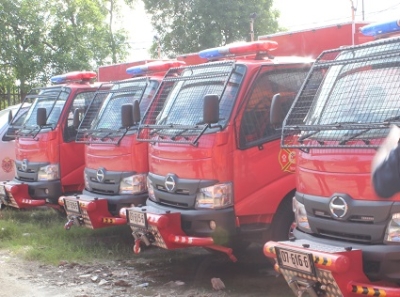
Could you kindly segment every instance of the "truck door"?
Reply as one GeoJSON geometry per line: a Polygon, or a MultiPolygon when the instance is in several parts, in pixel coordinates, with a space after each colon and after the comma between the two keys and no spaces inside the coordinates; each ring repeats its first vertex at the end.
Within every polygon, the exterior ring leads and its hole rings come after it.
{"type": "Polygon", "coordinates": [[[276,188],[277,182],[291,174],[287,172],[288,159],[283,165],[280,159],[280,130],[270,124],[270,108],[272,97],[278,92],[286,103],[284,107],[288,110],[308,72],[309,68],[288,68],[271,70],[270,66],[260,70],[247,95],[246,101],[236,120],[238,150],[236,150],[234,179],[235,183],[235,208],[237,216],[274,213],[275,208],[283,197],[277,190],[286,194],[294,189],[294,176],[290,177],[293,182],[284,188],[280,186],[276,188]]]}

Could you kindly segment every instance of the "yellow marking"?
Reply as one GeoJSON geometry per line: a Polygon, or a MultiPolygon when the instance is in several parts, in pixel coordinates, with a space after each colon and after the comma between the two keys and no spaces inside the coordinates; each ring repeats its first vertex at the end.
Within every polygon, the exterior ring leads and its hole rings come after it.
{"type": "Polygon", "coordinates": [[[367,296],[382,297],[386,297],[387,295],[386,291],[381,289],[377,289],[373,287],[357,286],[353,285],[352,288],[353,288],[352,291],[353,292],[357,294],[367,296]]]}
{"type": "Polygon", "coordinates": [[[315,263],[326,266],[331,266],[332,264],[332,259],[330,258],[325,257],[313,256],[314,262],[315,263]]]}
{"type": "Polygon", "coordinates": [[[111,218],[103,218],[103,223],[110,224],[114,224],[115,223],[115,219],[111,218]]]}

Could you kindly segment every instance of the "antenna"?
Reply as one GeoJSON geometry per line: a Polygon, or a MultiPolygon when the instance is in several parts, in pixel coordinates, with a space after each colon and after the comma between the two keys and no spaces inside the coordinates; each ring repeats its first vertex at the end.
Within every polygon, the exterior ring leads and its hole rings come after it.
{"type": "Polygon", "coordinates": [[[255,12],[250,14],[250,41],[253,42],[254,40],[254,32],[253,28],[255,17],[256,19],[257,14],[255,12]]]}
{"type": "Polygon", "coordinates": [[[352,14],[352,45],[356,44],[355,43],[354,39],[355,33],[355,14],[356,8],[354,7],[353,0],[350,0],[351,4],[352,14]]]}

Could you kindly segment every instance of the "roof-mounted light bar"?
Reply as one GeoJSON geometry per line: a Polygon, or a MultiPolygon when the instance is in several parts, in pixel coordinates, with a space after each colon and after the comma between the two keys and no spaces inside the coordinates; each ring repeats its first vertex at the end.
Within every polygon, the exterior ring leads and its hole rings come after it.
{"type": "Polygon", "coordinates": [[[385,22],[375,23],[364,26],[360,28],[361,33],[366,36],[370,36],[375,37],[392,33],[399,33],[400,31],[400,20],[396,20],[396,21],[385,22]]]}
{"type": "Polygon", "coordinates": [[[275,50],[278,46],[278,43],[274,41],[258,41],[254,42],[237,44],[233,44],[215,48],[204,50],[199,52],[199,55],[201,58],[210,59],[222,58],[228,56],[243,55],[250,54],[254,54],[259,52],[275,50]]]}
{"type": "Polygon", "coordinates": [[[96,78],[97,76],[98,75],[94,72],[88,71],[74,71],[76,72],[71,72],[64,74],[51,77],[51,83],[56,84],[60,84],[65,83],[71,81],[89,81],[96,78]]]}
{"type": "Polygon", "coordinates": [[[186,63],[182,61],[178,61],[174,60],[175,61],[156,61],[150,62],[146,64],[130,67],[126,69],[126,73],[129,75],[135,76],[144,75],[148,75],[152,73],[161,72],[165,72],[171,68],[180,67],[186,65],[186,63]]]}

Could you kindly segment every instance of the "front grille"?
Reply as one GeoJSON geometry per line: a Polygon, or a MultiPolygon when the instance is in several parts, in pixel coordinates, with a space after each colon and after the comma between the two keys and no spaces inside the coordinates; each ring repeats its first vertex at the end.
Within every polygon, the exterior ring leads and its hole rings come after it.
{"type": "Polygon", "coordinates": [[[17,174],[17,179],[21,181],[32,182],[33,182],[36,180],[33,178],[22,177],[17,174]]]}
{"type": "Polygon", "coordinates": [[[188,208],[190,206],[186,203],[176,202],[167,201],[169,200],[160,199],[160,203],[171,206],[184,208],[188,208]]]}
{"type": "Polygon", "coordinates": [[[371,240],[371,236],[367,235],[363,235],[350,233],[340,232],[336,232],[331,230],[321,229],[317,229],[318,234],[328,237],[335,238],[343,240],[360,242],[364,242],[369,243],[371,240]]]}
{"type": "MultiPolygon", "coordinates": [[[[350,222],[362,223],[367,224],[373,224],[374,222],[374,218],[373,216],[365,215],[353,215],[347,220],[350,222]]],[[[314,213],[315,216],[318,217],[330,220],[333,220],[332,216],[330,213],[323,210],[315,210],[314,213]]]]}
{"type": "MultiPolygon", "coordinates": [[[[115,185],[116,183],[117,182],[113,179],[106,179],[101,183],[106,184],[110,184],[115,185]]],[[[93,177],[90,177],[90,181],[94,183],[98,183],[97,178],[93,177]]]]}
{"type": "MultiPolygon", "coordinates": [[[[174,191],[174,194],[185,195],[189,195],[190,193],[188,189],[178,189],[174,191]]],[[[166,187],[162,185],[158,185],[156,186],[159,191],[167,192],[169,191],[165,188],[166,187]]]]}
{"type": "Polygon", "coordinates": [[[116,194],[115,192],[111,190],[107,190],[95,188],[92,188],[92,192],[101,194],[105,194],[109,195],[116,194]]]}

